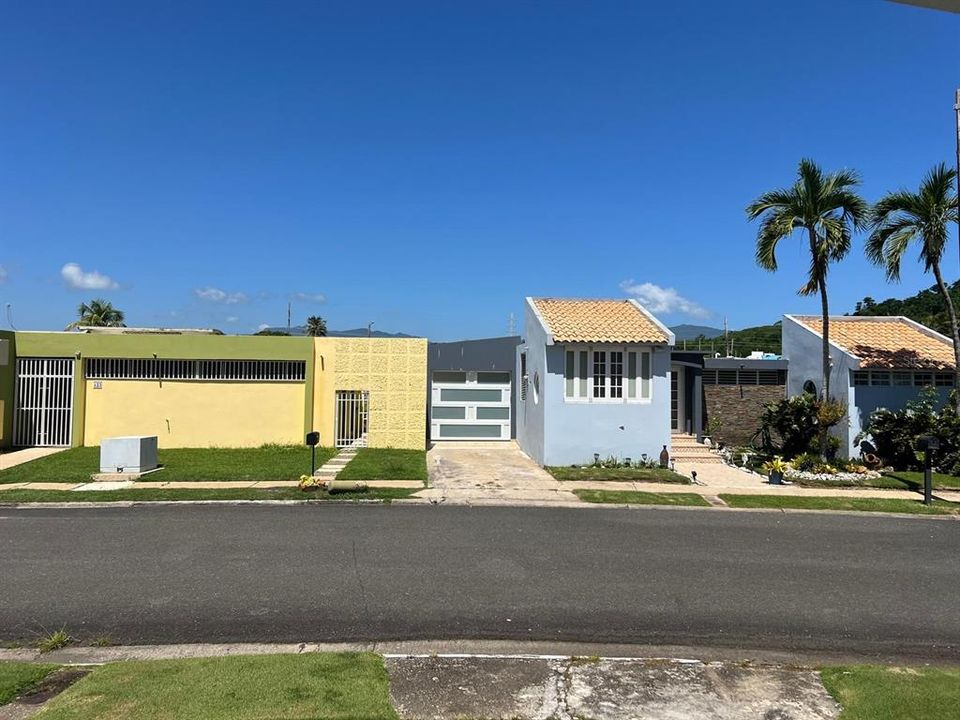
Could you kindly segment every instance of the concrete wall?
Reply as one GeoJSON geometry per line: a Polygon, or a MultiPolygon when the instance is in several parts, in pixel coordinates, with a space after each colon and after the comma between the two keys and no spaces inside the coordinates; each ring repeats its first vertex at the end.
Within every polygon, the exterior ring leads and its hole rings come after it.
{"type": "Polygon", "coordinates": [[[314,410],[313,429],[320,431],[323,445],[332,445],[335,431],[334,420],[336,390],[365,390],[369,392],[368,446],[419,449],[425,448],[424,429],[426,421],[427,375],[427,339],[385,338],[312,338],[315,345],[313,404],[314,410]]]}
{"type": "MultiPolygon", "coordinates": [[[[787,380],[787,396],[791,397],[803,392],[803,387],[807,380],[812,380],[819,394],[821,389],[822,361],[821,363],[822,341],[820,336],[788,316],[784,316],[782,327],[783,358],[789,361],[787,380]]],[[[831,344],[830,351],[831,365],[830,378],[831,394],[835,400],[847,404],[848,414],[831,430],[831,434],[840,440],[840,448],[839,452],[842,457],[850,457],[856,432],[851,432],[850,413],[852,399],[851,372],[859,366],[859,361],[831,344]]]]}
{"type": "MultiPolygon", "coordinates": [[[[516,365],[517,359],[517,347],[522,340],[519,336],[502,337],[441,343],[428,343],[428,373],[427,396],[428,417],[430,410],[430,383],[434,372],[443,370],[460,371],[505,371],[511,373],[511,380],[515,391],[518,380],[516,365]]],[[[517,402],[518,394],[514,391],[511,401],[511,438],[517,438],[517,402]]],[[[426,428],[429,437],[429,417],[426,428]]]]}
{"type": "MultiPolygon", "coordinates": [[[[647,403],[599,403],[567,402],[564,397],[564,345],[546,346],[547,369],[542,398],[546,420],[543,465],[559,465],[592,462],[594,453],[599,453],[602,458],[609,456],[639,458],[643,453],[657,458],[663,446],[671,450],[670,411],[670,352],[668,348],[654,347],[651,358],[651,401],[647,403]]],[[[626,350],[648,349],[644,346],[627,345],[626,350]]]]}
{"type": "Polygon", "coordinates": [[[516,404],[516,437],[521,448],[537,463],[543,465],[545,457],[545,422],[543,389],[546,372],[546,350],[547,336],[528,303],[525,307],[525,317],[524,324],[526,335],[525,342],[517,348],[515,377],[517,381],[513,390],[516,404]],[[526,353],[527,371],[527,391],[525,400],[521,399],[522,372],[520,356],[526,353]],[[535,398],[534,392],[534,379],[538,379],[540,390],[535,398]]]}
{"type": "Polygon", "coordinates": [[[94,381],[86,380],[83,445],[98,446],[103,438],[127,435],[157,435],[160,448],[193,447],[256,447],[266,443],[294,444],[303,443],[303,410],[305,395],[305,382],[228,382],[129,380],[101,380],[99,389],[93,389],[94,381]]]}
{"type": "Polygon", "coordinates": [[[13,427],[13,413],[15,392],[16,344],[16,338],[14,332],[0,331],[0,448],[12,445],[13,427]]]}
{"type": "MultiPolygon", "coordinates": [[[[370,394],[370,421],[368,443],[373,447],[423,448],[426,417],[426,339],[416,339],[127,334],[43,333],[17,332],[15,338],[18,357],[77,357],[74,396],[74,445],[94,445],[107,435],[156,434],[162,447],[247,446],[271,442],[302,443],[305,431],[320,430],[322,444],[333,445],[335,390],[367,390],[370,394]],[[305,360],[305,380],[300,382],[237,382],[101,380],[99,390],[84,378],[83,360],[90,357],[196,359],[305,360]]],[[[4,403],[1,442],[9,443],[12,420],[12,360],[10,368],[0,367],[0,403],[4,403]]]]}
{"type": "MultiPolygon", "coordinates": [[[[87,385],[84,374],[83,360],[88,358],[230,359],[285,360],[304,360],[307,364],[306,385],[312,385],[313,347],[310,337],[258,336],[234,336],[144,333],[116,334],[111,333],[47,332],[29,332],[18,331],[16,335],[17,357],[73,357],[79,360],[75,363],[73,437],[74,445],[90,444],[85,441],[85,410],[87,398],[87,385]]],[[[305,401],[300,410],[300,430],[297,441],[302,443],[301,433],[309,429],[312,422],[312,393],[306,393],[305,401]]],[[[194,446],[204,444],[202,436],[192,440],[180,437],[194,446]]],[[[152,412],[148,406],[141,409],[148,414],[152,412]]],[[[150,422],[145,414],[143,422],[150,422]]],[[[132,382],[124,380],[108,382],[132,382]]]]}

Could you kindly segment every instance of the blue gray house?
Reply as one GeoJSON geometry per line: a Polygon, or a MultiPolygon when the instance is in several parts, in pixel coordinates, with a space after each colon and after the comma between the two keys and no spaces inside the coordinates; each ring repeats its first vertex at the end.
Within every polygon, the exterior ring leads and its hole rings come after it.
{"type": "MultiPolygon", "coordinates": [[[[848,418],[833,430],[841,441],[840,454],[845,457],[859,457],[860,451],[856,438],[866,425],[871,413],[878,408],[901,409],[911,400],[915,400],[924,388],[935,388],[942,406],[955,384],[956,374],[952,340],[906,317],[839,316],[830,318],[830,390],[832,397],[848,405],[848,418]]],[[[819,393],[821,381],[822,323],[821,317],[785,315],[782,327],[783,355],[789,362],[788,395],[796,395],[804,391],[819,393]]]]}
{"type": "Polygon", "coordinates": [[[600,300],[526,298],[524,341],[516,348],[516,433],[519,446],[540,465],[566,465],[591,461],[594,455],[639,458],[644,454],[654,457],[671,444],[671,406],[675,420],[679,400],[678,375],[671,372],[671,350],[674,344],[674,334],[636,301],[626,299],[600,300]]]}

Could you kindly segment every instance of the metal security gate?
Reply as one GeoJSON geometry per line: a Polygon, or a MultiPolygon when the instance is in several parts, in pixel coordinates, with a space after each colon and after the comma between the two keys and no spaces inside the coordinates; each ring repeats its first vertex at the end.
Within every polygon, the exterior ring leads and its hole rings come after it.
{"type": "Polygon", "coordinates": [[[366,447],[367,441],[369,410],[369,393],[365,391],[338,391],[336,393],[335,422],[335,447],[339,448],[348,447],[366,447]]]}
{"type": "Polygon", "coordinates": [[[75,360],[71,358],[19,358],[17,362],[17,383],[14,422],[14,445],[19,446],[41,446],[54,447],[71,445],[72,439],[74,366],[75,360]]]}

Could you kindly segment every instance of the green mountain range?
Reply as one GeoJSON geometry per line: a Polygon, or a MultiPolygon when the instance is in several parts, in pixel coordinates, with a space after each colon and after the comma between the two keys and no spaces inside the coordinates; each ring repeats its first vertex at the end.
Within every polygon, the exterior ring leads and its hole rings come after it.
{"type": "MultiPolygon", "coordinates": [[[[877,302],[871,297],[866,297],[856,305],[853,315],[864,316],[902,315],[927,326],[949,337],[951,333],[949,318],[938,289],[935,285],[903,300],[892,298],[877,302]]],[[[949,289],[956,308],[960,309],[960,281],[956,281],[949,289]]]]}
{"type": "MultiPolygon", "coordinates": [[[[931,328],[949,337],[951,333],[949,319],[939,292],[935,285],[910,297],[902,299],[891,298],[878,302],[873,297],[866,297],[856,304],[854,311],[846,314],[858,316],[873,316],[902,315],[931,328]]],[[[732,347],[733,356],[744,356],[755,350],[781,354],[781,321],[769,325],[757,326],[728,332],[727,341],[732,347]]],[[[727,355],[723,335],[719,330],[716,334],[705,334],[685,341],[677,340],[677,349],[700,350],[727,355]]],[[[960,280],[949,287],[956,306],[960,309],[960,280]]]]}

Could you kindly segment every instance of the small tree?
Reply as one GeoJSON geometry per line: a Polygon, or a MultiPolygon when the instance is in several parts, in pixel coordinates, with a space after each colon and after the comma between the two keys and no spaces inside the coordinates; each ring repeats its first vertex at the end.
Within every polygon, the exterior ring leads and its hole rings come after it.
{"type": "Polygon", "coordinates": [[[327,328],[325,320],[319,316],[311,316],[307,318],[306,325],[306,331],[307,335],[315,337],[327,336],[327,328]]]}
{"type": "Polygon", "coordinates": [[[88,303],[81,303],[77,310],[79,318],[67,326],[68,330],[86,326],[99,327],[124,327],[124,313],[114,308],[111,303],[102,299],[94,299],[88,303]]]}
{"type": "MultiPolygon", "coordinates": [[[[870,261],[884,268],[889,281],[899,281],[902,258],[910,244],[916,240],[920,246],[919,259],[924,265],[924,270],[933,274],[949,317],[954,349],[956,381],[955,386],[960,388],[960,330],[956,308],[941,271],[941,263],[949,235],[948,225],[958,220],[958,199],[952,188],[957,173],[941,163],[923,177],[918,193],[906,190],[889,193],[878,201],[871,212],[871,233],[866,244],[866,254],[870,261]]],[[[955,408],[960,411],[960,403],[955,408]]]]}

